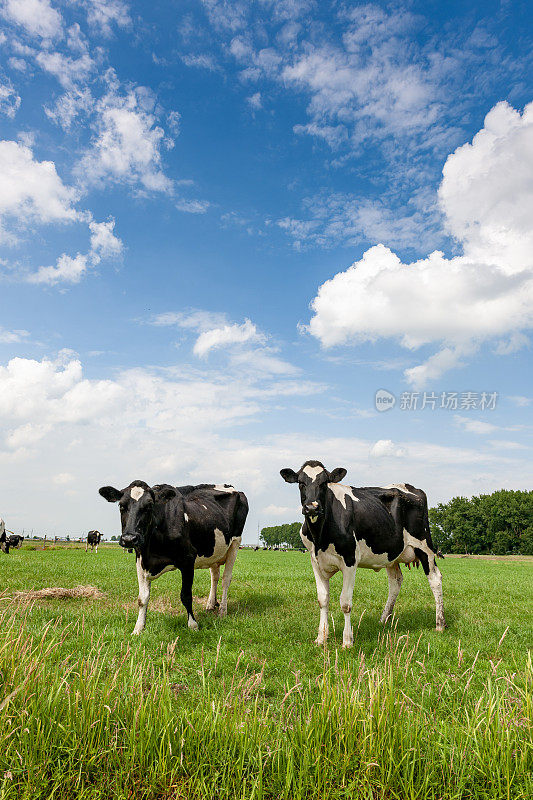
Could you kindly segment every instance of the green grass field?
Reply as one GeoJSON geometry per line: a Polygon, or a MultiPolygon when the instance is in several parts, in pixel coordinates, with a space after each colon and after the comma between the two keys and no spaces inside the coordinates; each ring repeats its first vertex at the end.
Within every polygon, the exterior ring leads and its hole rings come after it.
{"type": "Polygon", "coordinates": [[[135,622],[137,589],[134,557],[115,547],[101,547],[97,555],[72,547],[43,550],[22,549],[0,559],[2,584],[0,638],[0,798],[81,798],[188,798],[243,798],[360,798],[524,800],[533,796],[531,739],[532,675],[533,559],[446,559],[442,564],[448,630],[442,635],[434,631],[434,601],[422,570],[407,571],[392,625],[381,627],[378,620],[387,596],[386,574],[359,570],[354,597],[354,649],[342,652],[342,614],[339,607],[340,577],[333,578],[329,645],[321,649],[313,644],[319,622],[316,592],[308,554],[241,551],[236,562],[227,619],[222,620],[202,610],[209,584],[209,571],[197,571],[193,593],[200,632],[189,631],[179,599],[180,573],[168,573],[153,584],[146,630],[138,639],[130,636],[135,622]],[[94,585],[103,592],[102,598],[28,601],[14,595],[17,590],[94,585]]]}

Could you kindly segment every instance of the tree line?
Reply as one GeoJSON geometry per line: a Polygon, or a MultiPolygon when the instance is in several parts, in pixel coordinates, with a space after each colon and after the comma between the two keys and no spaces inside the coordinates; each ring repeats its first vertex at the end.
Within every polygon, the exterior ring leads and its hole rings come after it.
{"type": "Polygon", "coordinates": [[[301,521],[262,528],[260,535],[260,540],[264,546],[271,547],[286,547],[301,550],[305,550],[300,536],[300,532],[302,525],[301,521]]]}
{"type": "MultiPolygon", "coordinates": [[[[494,554],[505,554],[509,553],[533,555],[533,491],[511,490],[499,490],[491,494],[484,494],[470,498],[455,497],[446,503],[441,503],[429,510],[430,527],[435,548],[445,553],[494,554]]],[[[301,522],[294,522],[262,528],[260,535],[261,544],[270,547],[285,547],[304,550],[300,536],[301,522]]]]}
{"type": "Polygon", "coordinates": [[[533,555],[533,491],[509,490],[502,489],[490,494],[484,494],[470,498],[456,497],[429,510],[430,526],[434,545],[445,553],[496,554],[505,554],[509,553],[533,555]]]}

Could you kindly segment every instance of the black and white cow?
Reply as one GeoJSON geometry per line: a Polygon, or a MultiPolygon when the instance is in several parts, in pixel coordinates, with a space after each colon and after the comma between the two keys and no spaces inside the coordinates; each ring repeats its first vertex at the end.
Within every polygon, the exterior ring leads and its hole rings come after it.
{"type": "Polygon", "coordinates": [[[285,482],[299,484],[303,512],[305,519],[301,532],[302,541],[309,551],[316,581],[320,615],[319,629],[316,643],[322,645],[328,637],[329,579],[338,571],[342,571],[343,581],[340,603],[345,619],[343,635],[343,647],[349,647],[354,643],[350,617],[357,566],[378,571],[385,568],[388,574],[389,594],[381,619],[383,623],[391,616],[402,581],[401,565],[421,561],[436,603],[436,630],[443,631],[446,625],[443,610],[442,577],[436,563],[436,555],[432,544],[428,520],[426,494],[406,483],[383,488],[357,488],[341,484],[347,470],[338,468],[329,473],[320,461],[306,461],[298,472],[288,468],[280,470],[285,482]]]}
{"type": "Polygon", "coordinates": [[[13,534],[7,535],[4,521],[0,517],[0,549],[7,554],[9,554],[10,549],[18,549],[23,546],[24,536],[13,534]]]}
{"type": "Polygon", "coordinates": [[[192,587],[195,568],[209,568],[211,573],[211,588],[206,608],[213,611],[218,605],[221,618],[227,614],[228,594],[232,573],[248,511],[248,504],[245,494],[228,485],[205,484],[197,486],[173,487],[165,484],[151,487],[138,479],[122,490],[104,486],[98,491],[108,502],[119,502],[122,531],[119,542],[122,547],[135,550],[139,590],[139,614],[133,633],[138,635],[144,629],[152,581],[167,571],[180,569],[182,577],[181,600],[187,612],[189,628],[196,630],[198,626],[192,611],[192,587]],[[222,594],[220,607],[216,598],[221,565],[225,565],[222,580],[222,594]]]}
{"type": "Polygon", "coordinates": [[[96,554],[98,551],[98,546],[102,538],[102,534],[96,530],[88,531],[86,543],[86,553],[90,545],[92,552],[96,547],[96,554]]]}

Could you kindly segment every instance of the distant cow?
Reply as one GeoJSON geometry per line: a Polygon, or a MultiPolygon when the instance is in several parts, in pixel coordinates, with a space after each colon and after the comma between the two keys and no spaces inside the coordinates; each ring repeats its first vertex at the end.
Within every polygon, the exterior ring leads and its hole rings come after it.
{"type": "Polygon", "coordinates": [[[102,534],[96,530],[88,531],[86,543],[86,553],[90,545],[92,552],[96,547],[96,554],[98,551],[98,546],[102,538],[102,534]]]}
{"type": "Polygon", "coordinates": [[[245,494],[228,485],[203,484],[198,486],[173,487],[166,484],[151,487],[143,481],[137,480],[121,491],[109,486],[100,488],[99,493],[109,502],[119,502],[122,531],[119,543],[123,548],[135,550],[139,590],[139,613],[133,633],[138,635],[145,627],[151,582],[165,572],[179,569],[182,576],[181,600],[187,612],[189,628],[197,630],[198,626],[192,611],[192,587],[195,568],[209,568],[211,573],[211,588],[206,608],[213,611],[218,605],[216,594],[221,565],[225,565],[222,581],[223,588],[219,611],[221,618],[227,614],[228,593],[232,572],[248,511],[248,504],[245,494]]]}
{"type": "Polygon", "coordinates": [[[21,547],[24,540],[24,536],[14,534],[6,535],[10,532],[6,532],[5,523],[0,517],[0,548],[4,553],[8,554],[11,549],[18,549],[21,547]]]}
{"type": "Polygon", "coordinates": [[[10,549],[17,549],[21,548],[24,540],[24,536],[20,535],[12,534],[7,537],[6,550],[5,552],[8,553],[10,549]]]}
{"type": "Polygon", "coordinates": [[[442,577],[437,565],[427,517],[427,501],[424,493],[405,483],[389,487],[356,488],[339,483],[347,475],[344,467],[328,472],[320,461],[306,461],[298,472],[291,469],[281,469],[281,475],[286,482],[299,484],[303,512],[305,519],[301,532],[302,541],[310,553],[313,570],[315,575],[320,613],[320,622],[316,644],[323,644],[328,635],[329,579],[339,570],[344,574],[340,602],[345,618],[342,647],[349,647],[354,643],[350,617],[357,566],[377,571],[386,567],[389,581],[389,595],[381,619],[383,623],[390,617],[401,586],[402,576],[399,564],[421,561],[436,602],[436,630],[443,631],[446,625],[443,610],[442,577]]]}

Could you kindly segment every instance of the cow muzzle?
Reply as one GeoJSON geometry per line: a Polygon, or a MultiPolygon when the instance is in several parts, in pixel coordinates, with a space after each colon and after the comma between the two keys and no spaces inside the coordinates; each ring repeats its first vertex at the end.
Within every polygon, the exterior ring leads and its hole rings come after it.
{"type": "Polygon", "coordinates": [[[317,523],[318,517],[322,515],[322,510],[318,502],[314,502],[306,504],[302,507],[302,512],[305,517],[312,523],[317,523]]]}
{"type": "Polygon", "coordinates": [[[121,535],[119,541],[119,545],[124,548],[130,550],[136,547],[138,543],[138,537],[129,535],[121,535]]]}

